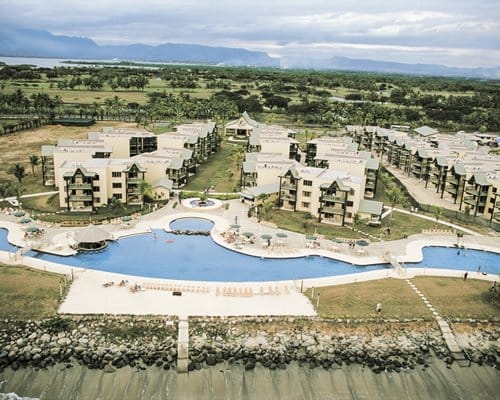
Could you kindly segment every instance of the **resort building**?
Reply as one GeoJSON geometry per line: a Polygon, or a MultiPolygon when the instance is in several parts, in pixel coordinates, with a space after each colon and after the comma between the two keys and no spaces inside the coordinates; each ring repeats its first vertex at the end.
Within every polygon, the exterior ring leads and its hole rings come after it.
{"type": "Polygon", "coordinates": [[[247,139],[252,133],[254,129],[258,128],[261,125],[250,117],[246,111],[242,115],[242,116],[235,120],[229,121],[224,127],[224,132],[226,137],[231,136],[237,139],[247,139]]]}
{"type": "Polygon", "coordinates": [[[136,155],[157,150],[158,146],[157,140],[157,136],[151,132],[142,129],[124,128],[116,128],[104,127],[101,132],[89,132],[88,135],[89,140],[100,140],[111,146],[113,150],[113,158],[123,158],[132,157],[136,155]]]}
{"type": "Polygon", "coordinates": [[[299,164],[294,160],[292,160],[278,153],[246,153],[242,168],[241,187],[258,187],[270,184],[277,184],[279,181],[279,177],[282,171],[294,165],[299,164]]]}
{"type": "Polygon", "coordinates": [[[89,132],[89,140],[60,140],[57,146],[42,146],[42,168],[44,185],[54,185],[59,189],[60,205],[70,211],[94,211],[99,207],[106,204],[110,198],[118,198],[122,203],[131,204],[142,203],[143,197],[140,191],[140,184],[143,179],[152,185],[154,198],[160,200],[169,198],[171,190],[183,187],[191,176],[196,172],[196,168],[216,151],[220,144],[214,122],[179,125],[176,131],[158,136],[144,130],[103,128],[102,132],[89,132]]]}
{"type": "Polygon", "coordinates": [[[365,187],[365,176],[353,175],[348,172],[331,170],[329,169],[303,166],[299,164],[288,168],[280,177],[279,203],[281,208],[287,210],[308,212],[313,216],[317,217],[318,221],[342,226],[348,223],[353,223],[356,214],[363,219],[367,219],[370,224],[380,224],[383,207],[383,203],[364,199],[365,187]]]}
{"type": "Polygon", "coordinates": [[[459,132],[453,135],[441,134],[437,131],[427,127],[416,128],[413,134],[402,132],[397,132],[377,127],[347,126],[346,130],[353,140],[368,151],[379,156],[390,167],[395,167],[411,177],[425,182],[425,188],[434,191],[440,198],[447,199],[453,204],[458,205],[458,209],[468,213],[473,216],[478,216],[488,220],[493,227],[500,228],[498,221],[500,217],[498,199],[498,186],[500,171],[500,156],[488,153],[488,147],[481,147],[480,142],[474,133],[470,134],[459,132]]]}
{"type": "Polygon", "coordinates": [[[310,140],[307,144],[306,154],[302,154],[298,147],[298,142],[294,138],[295,132],[282,127],[261,125],[254,128],[248,141],[247,152],[242,167],[241,184],[243,188],[241,194],[243,198],[253,200],[260,193],[269,194],[271,190],[278,190],[278,201],[282,209],[308,212],[320,221],[341,225],[352,223],[356,214],[374,224],[380,224],[383,207],[383,203],[367,200],[374,197],[376,188],[379,163],[369,152],[358,152],[358,144],[348,137],[326,137],[310,140]],[[308,166],[303,165],[300,161],[306,162],[308,166]]]}
{"type": "Polygon", "coordinates": [[[44,145],[41,150],[42,170],[42,176],[44,185],[56,185],[59,180],[59,169],[53,167],[62,165],[66,160],[75,161],[83,161],[92,158],[110,158],[112,151],[112,147],[103,140],[92,140],[60,139],[57,145],[44,145]]]}
{"type": "MultiPolygon", "coordinates": [[[[145,179],[146,170],[138,163],[125,159],[90,159],[83,162],[65,161],[60,167],[59,197],[60,207],[65,208],[69,211],[80,211],[91,212],[108,203],[108,199],[114,197],[127,204],[142,204],[142,197],[140,190],[140,182],[145,179]]],[[[156,195],[163,194],[164,198],[168,198],[169,192],[159,186],[156,195]]]]}

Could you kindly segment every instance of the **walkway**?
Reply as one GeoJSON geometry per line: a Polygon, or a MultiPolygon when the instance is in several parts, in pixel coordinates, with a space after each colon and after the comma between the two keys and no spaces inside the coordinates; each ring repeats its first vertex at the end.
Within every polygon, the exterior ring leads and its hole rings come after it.
{"type": "Polygon", "coordinates": [[[457,361],[458,365],[465,367],[470,365],[469,361],[466,355],[463,350],[459,346],[456,338],[451,329],[449,325],[439,314],[428,300],[410,280],[406,279],[405,281],[416,293],[432,313],[438,324],[442,333],[446,343],[454,359],[457,361]]]}
{"type": "Polygon", "coordinates": [[[441,221],[437,222],[435,218],[425,215],[418,214],[418,212],[412,212],[405,210],[397,208],[394,208],[394,211],[401,213],[428,220],[434,222],[438,223],[441,225],[443,225],[451,227],[459,231],[461,231],[471,235],[479,235],[479,233],[467,228],[465,228],[462,226],[451,223],[445,221],[441,221]]]}
{"type": "MultiPolygon", "coordinates": [[[[30,194],[22,195],[21,194],[20,199],[26,198],[30,198],[44,196],[57,194],[60,192],[58,191],[48,191],[50,192],[45,192],[30,194]]],[[[12,204],[12,205],[17,207],[19,204],[16,196],[11,196],[4,198],[0,199],[0,201],[7,201],[12,204]]]]}
{"type": "Polygon", "coordinates": [[[457,211],[459,210],[459,204],[454,204],[451,199],[442,199],[439,194],[436,193],[435,188],[429,188],[433,185],[429,184],[427,189],[423,180],[406,176],[401,170],[386,164],[383,166],[404,185],[412,197],[418,201],[419,203],[433,205],[445,208],[450,210],[457,211]]]}

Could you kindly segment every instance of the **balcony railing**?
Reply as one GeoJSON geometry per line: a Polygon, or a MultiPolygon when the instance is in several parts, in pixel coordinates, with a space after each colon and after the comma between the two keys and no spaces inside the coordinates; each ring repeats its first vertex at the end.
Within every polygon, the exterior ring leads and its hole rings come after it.
{"type": "Polygon", "coordinates": [[[281,183],[281,187],[282,189],[291,190],[295,190],[297,189],[297,185],[296,184],[286,183],[287,182],[283,182],[281,183]]]}
{"type": "Polygon", "coordinates": [[[68,187],[70,190],[73,189],[92,189],[92,184],[86,183],[70,183],[69,182],[68,187]]]}
{"type": "Polygon", "coordinates": [[[320,212],[327,214],[342,215],[344,214],[344,210],[342,208],[328,207],[321,207],[320,210],[320,212]]]}
{"type": "Polygon", "coordinates": [[[73,202],[78,201],[92,201],[92,196],[90,195],[70,195],[69,197],[69,201],[73,202]]]}
{"type": "Polygon", "coordinates": [[[339,203],[345,203],[346,199],[345,198],[341,196],[323,195],[322,197],[321,195],[320,201],[330,202],[339,203]]]}
{"type": "Polygon", "coordinates": [[[472,187],[466,187],[465,189],[465,193],[477,196],[479,193],[479,191],[472,187]]]}

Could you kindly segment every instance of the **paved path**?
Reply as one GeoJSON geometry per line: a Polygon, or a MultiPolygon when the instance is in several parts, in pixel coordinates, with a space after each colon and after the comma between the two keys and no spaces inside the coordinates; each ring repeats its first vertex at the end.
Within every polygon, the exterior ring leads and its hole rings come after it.
{"type": "Polygon", "coordinates": [[[422,180],[407,176],[400,170],[390,165],[384,164],[384,167],[404,185],[413,198],[415,198],[419,203],[438,206],[455,211],[459,211],[459,205],[453,203],[452,199],[442,199],[439,194],[436,193],[436,189],[430,187],[432,186],[429,182],[428,188],[425,188],[425,182],[422,180]]]}
{"type": "MultiPolygon", "coordinates": [[[[26,198],[30,198],[43,196],[57,194],[60,192],[58,191],[48,191],[50,192],[45,192],[29,194],[21,195],[20,197],[21,199],[26,198]]],[[[12,196],[0,199],[0,201],[6,201],[13,205],[17,207],[19,204],[16,196],[12,196]]]]}
{"type": "Polygon", "coordinates": [[[420,291],[410,279],[405,279],[406,283],[412,288],[432,313],[437,322],[439,326],[446,344],[452,355],[457,362],[461,366],[468,366],[469,362],[466,357],[463,351],[460,347],[455,336],[452,331],[449,324],[442,318],[432,305],[427,299],[420,291]]]}
{"type": "Polygon", "coordinates": [[[462,226],[451,223],[445,221],[441,221],[437,222],[435,218],[425,215],[418,214],[418,212],[411,212],[403,209],[395,208],[394,207],[394,211],[405,214],[414,216],[415,217],[425,219],[436,223],[437,224],[448,226],[471,235],[478,235],[480,234],[470,229],[462,227],[462,226]]]}

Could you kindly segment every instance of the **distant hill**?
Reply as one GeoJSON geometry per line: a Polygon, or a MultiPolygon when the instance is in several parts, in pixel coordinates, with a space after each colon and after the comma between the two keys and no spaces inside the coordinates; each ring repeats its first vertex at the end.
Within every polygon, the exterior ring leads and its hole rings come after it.
{"type": "Polygon", "coordinates": [[[500,67],[488,68],[462,68],[452,67],[436,64],[413,64],[365,59],[358,59],[336,56],[331,58],[325,59],[297,58],[286,57],[281,59],[281,67],[288,68],[322,69],[389,73],[409,74],[414,75],[447,76],[482,78],[500,78],[500,67]]]}
{"type": "Polygon", "coordinates": [[[169,62],[186,62],[225,65],[265,67],[297,68],[339,70],[443,76],[455,76],[479,78],[500,78],[500,68],[458,68],[435,64],[413,64],[365,59],[358,59],[336,56],[330,58],[320,59],[309,57],[292,57],[272,58],[267,53],[236,48],[216,47],[193,44],[180,44],[166,43],[155,46],[140,44],[98,46],[92,39],[59,35],[54,35],[47,31],[12,27],[0,27],[0,56],[35,57],[99,60],[117,59],[122,60],[169,62]]]}
{"type": "Polygon", "coordinates": [[[100,46],[90,39],[86,38],[53,35],[49,31],[18,28],[0,27],[0,56],[70,58],[100,60],[109,60],[115,58],[122,60],[177,62],[187,62],[245,66],[260,66],[279,67],[279,60],[272,58],[263,52],[249,51],[244,49],[185,44],[175,44],[169,43],[153,46],[141,44],[106,46],[100,46]]]}

